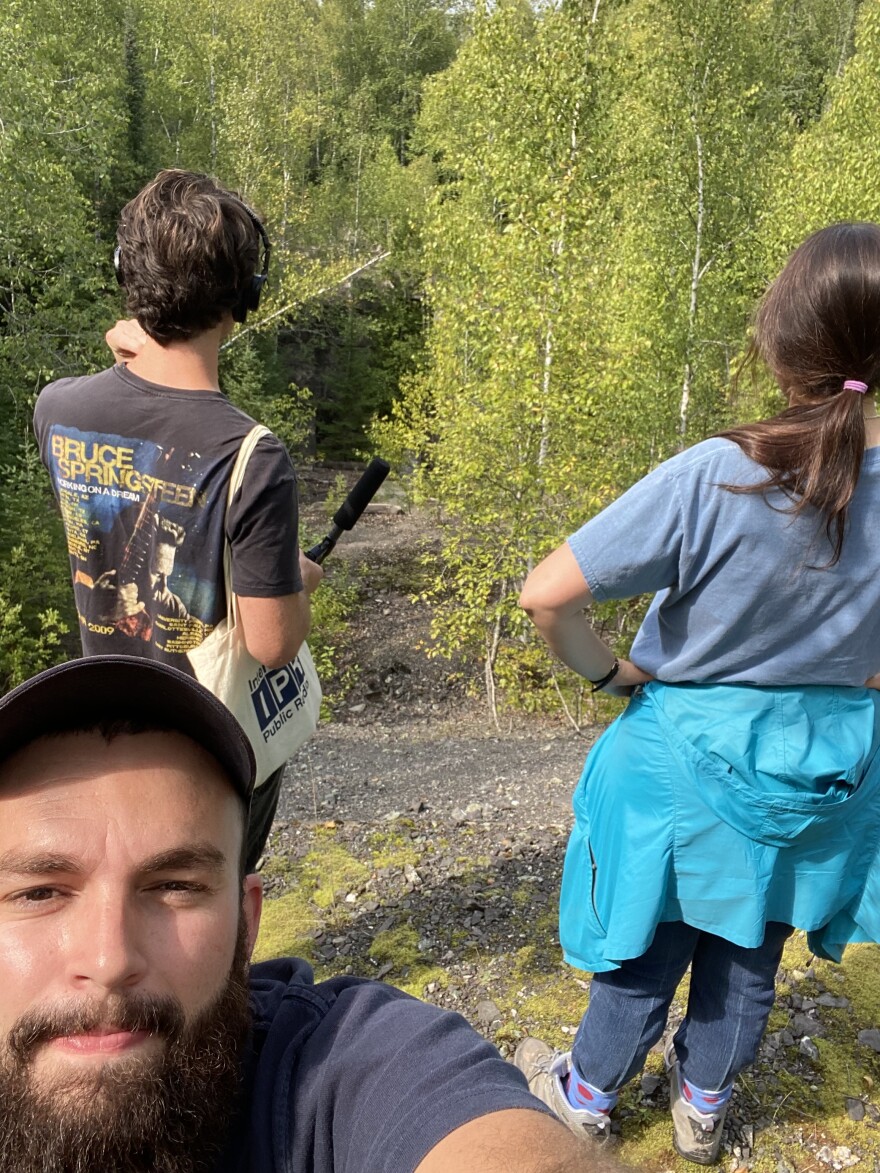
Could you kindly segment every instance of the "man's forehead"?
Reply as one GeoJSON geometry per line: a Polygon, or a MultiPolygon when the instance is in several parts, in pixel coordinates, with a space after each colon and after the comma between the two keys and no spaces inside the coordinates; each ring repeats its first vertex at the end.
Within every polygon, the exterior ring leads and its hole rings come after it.
{"type": "Polygon", "coordinates": [[[190,866],[218,870],[227,862],[237,864],[243,821],[241,803],[220,766],[202,748],[181,734],[165,732],[122,734],[109,741],[94,731],[41,738],[23,748],[0,766],[0,860],[5,860],[6,870],[73,871],[111,857],[128,869],[157,870],[190,866]]]}
{"type": "Polygon", "coordinates": [[[6,796],[34,786],[45,787],[83,779],[96,779],[108,774],[173,773],[209,790],[220,786],[234,793],[227,776],[215,758],[194,741],[180,732],[168,730],[150,730],[107,734],[94,730],[51,732],[28,743],[0,763],[0,802],[6,796]]]}

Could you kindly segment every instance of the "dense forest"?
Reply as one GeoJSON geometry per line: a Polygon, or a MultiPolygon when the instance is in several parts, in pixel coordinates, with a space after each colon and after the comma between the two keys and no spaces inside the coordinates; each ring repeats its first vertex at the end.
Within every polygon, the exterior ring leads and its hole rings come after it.
{"type": "MultiPolygon", "coordinates": [[[[223,382],[231,397],[283,436],[299,459],[356,458],[376,449],[392,459],[415,496],[438,502],[443,534],[442,570],[430,584],[440,645],[484,665],[488,685],[519,695],[523,680],[549,680],[547,660],[528,635],[515,603],[522,576],[551,546],[659,460],[731,422],[777,407],[770,383],[735,378],[755,298],[789,251],[812,229],[835,219],[880,217],[880,0],[500,0],[468,6],[446,0],[6,0],[0,9],[0,543],[0,683],[7,686],[65,654],[71,604],[64,541],[29,429],[34,398],[48,380],[108,365],[102,334],[122,308],[110,265],[119,208],[163,165],[208,171],[241,193],[263,216],[274,243],[270,298],[224,351],[223,382]]],[[[607,619],[622,627],[628,614],[621,608],[607,619]]]]}

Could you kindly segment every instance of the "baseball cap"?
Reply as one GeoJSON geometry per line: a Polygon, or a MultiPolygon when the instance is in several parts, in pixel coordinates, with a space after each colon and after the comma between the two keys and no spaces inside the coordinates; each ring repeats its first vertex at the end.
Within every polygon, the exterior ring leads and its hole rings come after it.
{"type": "Polygon", "coordinates": [[[72,729],[87,728],[102,722],[133,721],[178,731],[199,744],[219,762],[245,804],[249,804],[255,777],[255,758],[248,738],[230,711],[207,689],[190,676],[168,665],[139,657],[115,655],[81,658],[47,669],[16,687],[0,699],[0,762],[41,736],[72,729]]]}

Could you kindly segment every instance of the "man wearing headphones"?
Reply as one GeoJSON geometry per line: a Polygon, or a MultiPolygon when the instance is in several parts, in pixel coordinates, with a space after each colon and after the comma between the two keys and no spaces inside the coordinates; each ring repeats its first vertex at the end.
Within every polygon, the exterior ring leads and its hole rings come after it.
{"type": "MultiPolygon", "coordinates": [[[[242,489],[226,512],[228,485],[239,448],[255,422],[223,396],[218,381],[219,348],[236,323],[257,308],[268,271],[270,244],[263,225],[247,204],[203,174],[165,169],[122,209],[114,264],[138,330],[123,331],[132,357],[96,375],[62,379],[47,386],[39,397],[33,419],[42,458],[49,471],[65,525],[84,655],[117,653],[153,658],[191,673],[186,654],[200,643],[226,613],[223,557],[227,539],[244,640],[250,654],[271,669],[293,660],[310,627],[310,597],[323,572],[299,552],[296,477],[285,446],[274,435],[261,438],[248,464],[242,489]]],[[[257,790],[249,829],[248,862],[253,867],[271,827],[284,770],[277,771],[257,790]]]]}

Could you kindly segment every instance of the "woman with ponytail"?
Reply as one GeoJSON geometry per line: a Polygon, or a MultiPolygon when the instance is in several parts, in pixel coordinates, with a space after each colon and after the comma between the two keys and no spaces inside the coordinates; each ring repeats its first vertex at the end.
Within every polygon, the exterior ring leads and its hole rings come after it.
{"type": "Polygon", "coordinates": [[[717,1161],[725,1112],[736,1074],[754,1060],[773,1004],[775,976],[785,941],[795,927],[807,930],[812,951],[837,962],[849,941],[880,940],[880,692],[880,427],[874,393],[880,386],[880,225],[848,222],[818,231],[796,250],[758,308],[750,359],[765,362],[790,406],[775,418],[735,427],[668,460],[579,530],[532,571],[520,600],[555,654],[597,687],[632,699],[593,749],[574,797],[575,823],[567,851],[561,895],[560,937],[567,961],[594,974],[589,1005],[570,1053],[558,1054],[534,1038],[521,1043],[516,1059],[534,1090],[577,1132],[606,1141],[618,1089],[637,1073],[664,1030],[670,1000],[689,965],[691,977],[686,1017],[666,1047],[675,1147],[700,1165],[717,1161]],[[656,592],[627,660],[618,660],[590,628],[583,611],[594,601],[628,597],[656,592]]]}

